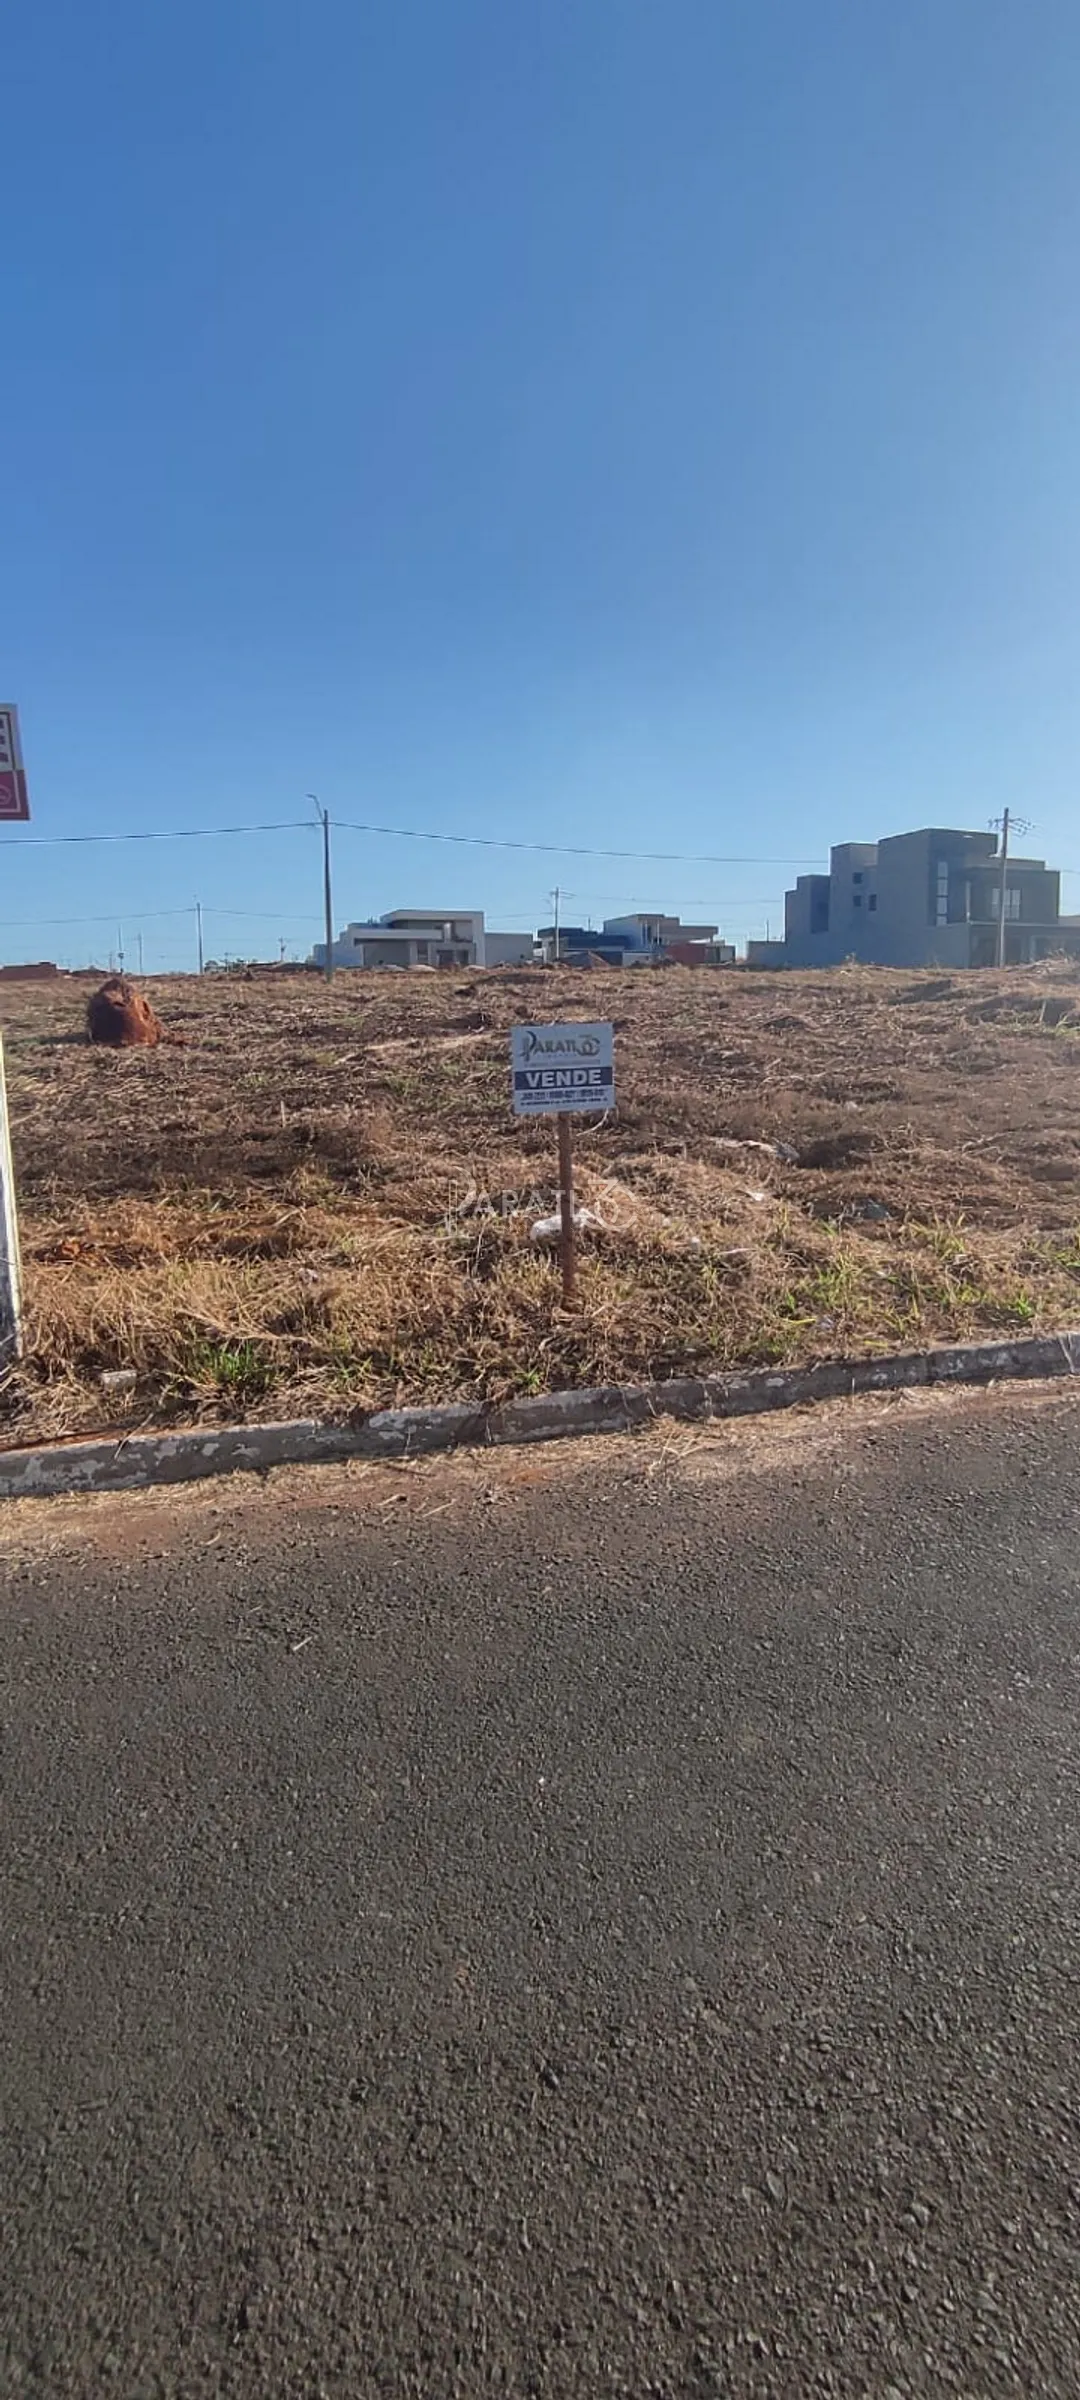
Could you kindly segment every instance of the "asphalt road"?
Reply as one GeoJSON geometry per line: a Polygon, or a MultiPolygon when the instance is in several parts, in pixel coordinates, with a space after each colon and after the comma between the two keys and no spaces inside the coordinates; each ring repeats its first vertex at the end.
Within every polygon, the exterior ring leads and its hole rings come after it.
{"type": "Polygon", "coordinates": [[[3,1746],[0,2389],[6,2395],[333,2395],[612,2395],[717,2400],[723,2395],[1073,2395],[1080,2391],[1079,1408],[1070,1396],[893,1407],[752,1434],[630,1442],[394,1475],[332,1471],[265,1488],[11,1513],[0,1627],[3,1746]]]}

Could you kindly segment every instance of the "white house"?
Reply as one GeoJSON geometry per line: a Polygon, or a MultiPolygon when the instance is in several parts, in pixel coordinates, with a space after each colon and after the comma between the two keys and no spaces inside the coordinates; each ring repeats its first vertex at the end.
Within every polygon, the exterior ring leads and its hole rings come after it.
{"type": "MultiPolygon", "coordinates": [[[[486,931],[483,911],[395,909],[375,921],[348,923],[333,945],[334,967],[478,967],[532,962],[532,935],[486,931]]],[[[326,943],[314,945],[311,963],[324,968],[326,961],[326,943]]]]}
{"type": "Polygon", "coordinates": [[[627,964],[640,955],[652,955],[672,945],[706,945],[714,943],[718,930],[716,925],[684,925],[677,916],[669,916],[659,912],[639,912],[603,920],[605,937],[622,940],[627,954],[627,964]]]}

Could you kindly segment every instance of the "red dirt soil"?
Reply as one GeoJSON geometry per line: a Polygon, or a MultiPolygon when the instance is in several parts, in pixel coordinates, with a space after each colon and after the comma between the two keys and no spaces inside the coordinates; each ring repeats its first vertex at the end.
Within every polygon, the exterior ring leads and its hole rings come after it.
{"type": "Polygon", "coordinates": [[[164,1030],[151,1004],[128,978],[115,977],[108,980],[89,999],[86,1015],[88,1040],[93,1043],[114,1047],[155,1047],[163,1040],[164,1030]]]}

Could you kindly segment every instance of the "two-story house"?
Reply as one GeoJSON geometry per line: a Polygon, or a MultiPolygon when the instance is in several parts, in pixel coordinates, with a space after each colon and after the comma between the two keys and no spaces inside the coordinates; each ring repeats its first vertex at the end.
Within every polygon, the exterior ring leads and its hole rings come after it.
{"type": "MultiPolygon", "coordinates": [[[[802,875],[786,896],[784,944],[769,946],[773,963],[804,967],[840,963],[847,958],[888,965],[968,967],[997,963],[1002,864],[994,833],[930,828],[866,843],[846,843],[831,849],[829,874],[802,875]]],[[[1060,918],[1060,875],[1041,860],[1009,856],[1005,881],[1005,963],[1026,963],[1057,951],[1080,949],[1077,929],[1060,918]]]]}
{"type": "MultiPolygon", "coordinates": [[[[501,933],[486,929],[483,911],[394,909],[376,921],[348,923],[333,945],[334,967],[476,967],[522,963],[532,960],[532,935],[501,933]]],[[[326,966],[326,943],[314,945],[312,964],[326,966]]]]}

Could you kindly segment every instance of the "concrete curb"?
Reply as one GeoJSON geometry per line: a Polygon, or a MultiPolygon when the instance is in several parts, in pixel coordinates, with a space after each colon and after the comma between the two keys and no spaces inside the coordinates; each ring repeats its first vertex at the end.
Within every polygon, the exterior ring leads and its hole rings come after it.
{"type": "Polygon", "coordinates": [[[263,1472],[277,1465],[361,1459],[402,1459],[467,1445],[508,1445],[629,1429],[665,1415],[689,1421],[752,1415],[829,1399],[917,1387],[1063,1377],[1080,1373],[1080,1331],[1011,1342],[961,1345],[878,1359],[831,1362],[800,1369],[761,1370],[632,1386],[596,1387],[522,1399],[495,1406],[461,1404],[382,1411],[354,1423],[338,1425],[305,1420],[90,1440],[47,1448],[0,1453],[0,1500],[132,1489],[235,1472],[263,1472]]]}

